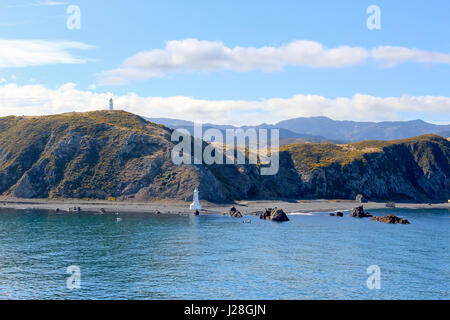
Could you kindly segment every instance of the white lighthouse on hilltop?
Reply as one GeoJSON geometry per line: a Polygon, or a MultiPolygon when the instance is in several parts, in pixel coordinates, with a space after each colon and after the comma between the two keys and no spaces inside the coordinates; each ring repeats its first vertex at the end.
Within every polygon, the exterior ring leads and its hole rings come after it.
{"type": "Polygon", "coordinates": [[[109,110],[112,111],[114,110],[114,105],[112,97],[109,101],[109,110]]]}

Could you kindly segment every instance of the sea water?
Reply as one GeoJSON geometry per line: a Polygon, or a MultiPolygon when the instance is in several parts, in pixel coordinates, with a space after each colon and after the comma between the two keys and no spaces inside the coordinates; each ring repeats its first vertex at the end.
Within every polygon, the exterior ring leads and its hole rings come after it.
{"type": "Polygon", "coordinates": [[[411,225],[392,225],[346,216],[342,218],[330,217],[328,213],[316,213],[308,215],[290,215],[290,222],[278,223],[262,220],[254,216],[240,219],[216,215],[170,215],[122,214],[120,222],[115,215],[99,215],[87,213],[73,214],[42,211],[14,211],[2,209],[0,213],[0,299],[450,299],[450,215],[448,210],[371,210],[376,216],[391,213],[409,219],[411,225]],[[377,266],[379,270],[379,289],[367,285],[369,266],[377,266]],[[79,286],[70,286],[75,275],[79,286]],[[67,273],[79,269],[79,274],[67,273]]]}

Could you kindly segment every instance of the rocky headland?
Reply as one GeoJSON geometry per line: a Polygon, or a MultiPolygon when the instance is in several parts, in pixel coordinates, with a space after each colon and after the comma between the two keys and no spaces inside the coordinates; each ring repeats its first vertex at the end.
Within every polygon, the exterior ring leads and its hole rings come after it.
{"type": "Polygon", "coordinates": [[[161,125],[149,122],[133,114],[121,111],[98,111],[85,113],[75,113],[38,117],[0,117],[0,195],[6,198],[39,199],[89,199],[134,202],[142,203],[167,199],[190,202],[194,188],[199,187],[200,199],[215,203],[248,200],[311,199],[354,199],[358,196],[361,202],[373,201],[418,202],[427,203],[448,202],[450,188],[450,141],[434,134],[396,141],[368,141],[341,145],[326,143],[305,143],[283,146],[280,150],[280,170],[276,176],[260,176],[260,165],[189,165],[175,166],[171,160],[171,151],[175,144],[171,139],[172,130],[161,125]]]}

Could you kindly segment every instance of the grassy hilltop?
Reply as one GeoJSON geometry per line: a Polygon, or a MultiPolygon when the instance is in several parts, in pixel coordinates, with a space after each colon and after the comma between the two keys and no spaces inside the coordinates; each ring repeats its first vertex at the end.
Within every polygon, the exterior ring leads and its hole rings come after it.
{"type": "Polygon", "coordinates": [[[283,146],[280,151],[280,170],[277,175],[264,177],[259,174],[259,167],[252,165],[191,165],[175,166],[170,159],[170,153],[174,145],[170,140],[172,129],[149,122],[138,116],[124,111],[97,111],[85,113],[74,113],[37,117],[0,117],[0,194],[26,198],[70,198],[133,199],[142,201],[160,198],[191,199],[193,188],[200,186],[201,198],[213,201],[221,201],[239,199],[312,198],[351,198],[360,193],[373,200],[395,199],[421,201],[447,200],[450,188],[449,175],[450,142],[440,136],[430,135],[395,141],[367,141],[342,145],[323,143],[305,143],[283,146]]]}

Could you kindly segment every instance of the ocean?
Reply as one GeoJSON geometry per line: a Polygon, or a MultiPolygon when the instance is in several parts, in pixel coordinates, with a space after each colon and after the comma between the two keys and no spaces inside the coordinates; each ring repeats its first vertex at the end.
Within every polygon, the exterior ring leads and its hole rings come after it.
{"type": "Polygon", "coordinates": [[[408,219],[412,225],[392,225],[349,217],[347,211],[344,218],[330,217],[328,213],[319,213],[290,215],[291,222],[281,223],[260,220],[256,215],[240,219],[216,215],[173,215],[123,214],[119,222],[116,216],[85,213],[73,214],[42,211],[17,211],[1,209],[0,214],[0,299],[422,299],[450,299],[450,214],[448,210],[409,210],[403,209],[371,210],[371,214],[380,215],[391,213],[408,219]],[[377,269],[378,286],[368,286],[367,281],[373,274],[366,271],[377,269]]]}

